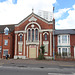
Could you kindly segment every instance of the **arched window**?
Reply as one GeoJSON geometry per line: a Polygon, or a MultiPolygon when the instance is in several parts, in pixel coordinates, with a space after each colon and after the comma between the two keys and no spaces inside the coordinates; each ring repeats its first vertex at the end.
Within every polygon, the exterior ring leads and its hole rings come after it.
{"type": "Polygon", "coordinates": [[[34,41],[34,29],[32,29],[32,41],[34,41]]]}
{"type": "Polygon", "coordinates": [[[45,37],[45,40],[47,40],[47,34],[45,32],[45,36],[44,34],[45,37]]]}
{"type": "Polygon", "coordinates": [[[30,42],[30,28],[28,31],[28,39],[30,42]]]}
{"type": "Polygon", "coordinates": [[[8,35],[9,29],[7,26],[4,30],[5,35],[8,35]]]}
{"type": "Polygon", "coordinates": [[[38,40],[38,29],[36,29],[36,40],[38,40]]]}
{"type": "Polygon", "coordinates": [[[22,35],[20,35],[20,41],[22,41],[22,35]]]}

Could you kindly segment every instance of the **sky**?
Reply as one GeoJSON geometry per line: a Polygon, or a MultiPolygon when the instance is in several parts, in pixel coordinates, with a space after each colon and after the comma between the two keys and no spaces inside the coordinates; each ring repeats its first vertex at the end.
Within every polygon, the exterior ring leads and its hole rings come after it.
{"type": "Polygon", "coordinates": [[[55,24],[55,28],[58,29],[75,29],[75,0],[47,0],[49,1],[45,0],[0,0],[0,25],[13,24],[17,24],[30,14],[32,13],[32,8],[34,9],[34,13],[37,14],[39,10],[49,11],[52,12],[54,6],[54,9],[55,7],[54,12],[55,24]]]}

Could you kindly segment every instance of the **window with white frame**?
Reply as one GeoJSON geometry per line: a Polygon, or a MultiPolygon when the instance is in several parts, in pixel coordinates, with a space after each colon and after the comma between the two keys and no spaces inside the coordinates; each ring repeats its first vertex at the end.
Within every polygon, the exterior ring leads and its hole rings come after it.
{"type": "Polygon", "coordinates": [[[70,36],[68,35],[58,35],[58,44],[69,44],[70,42],[70,36]]]}
{"type": "Polygon", "coordinates": [[[31,37],[30,39],[30,28],[28,31],[28,39],[30,42],[31,37]]]}
{"type": "Polygon", "coordinates": [[[8,40],[5,40],[4,42],[4,46],[5,44],[7,47],[8,43],[8,40]]]}
{"type": "Polygon", "coordinates": [[[38,40],[38,29],[36,29],[36,40],[38,40]]]}
{"type": "Polygon", "coordinates": [[[20,41],[22,41],[22,35],[20,35],[20,41]]]}
{"type": "Polygon", "coordinates": [[[67,35],[62,35],[62,43],[67,43],[68,39],[67,41],[67,35]]]}
{"type": "Polygon", "coordinates": [[[58,42],[61,43],[61,40],[59,35],[58,38],[58,42]]]}
{"type": "Polygon", "coordinates": [[[45,35],[45,40],[47,40],[47,33],[45,33],[45,34],[44,37],[45,35]]]}
{"type": "Polygon", "coordinates": [[[32,29],[32,41],[34,41],[34,29],[32,29]]]}
{"type": "Polygon", "coordinates": [[[3,56],[9,55],[8,54],[8,50],[3,50],[3,56]]]}
{"type": "Polygon", "coordinates": [[[70,51],[70,47],[61,47],[59,48],[58,49],[58,54],[62,56],[68,56],[69,57],[71,52],[70,51]]]}
{"type": "Polygon", "coordinates": [[[4,30],[5,35],[8,35],[9,29],[7,26],[4,30]]]}
{"type": "Polygon", "coordinates": [[[38,39],[38,35],[39,37],[38,33],[38,29],[36,28],[31,28],[33,29],[28,29],[27,37],[28,35],[27,40],[30,41],[30,39],[33,43],[35,39],[36,42],[38,39]]]}

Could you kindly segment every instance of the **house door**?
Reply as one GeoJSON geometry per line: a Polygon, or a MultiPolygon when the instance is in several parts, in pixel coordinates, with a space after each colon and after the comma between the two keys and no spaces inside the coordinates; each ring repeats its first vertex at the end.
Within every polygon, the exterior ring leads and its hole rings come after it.
{"type": "Polygon", "coordinates": [[[36,58],[36,45],[30,45],[29,50],[29,58],[36,58]]]}
{"type": "Polygon", "coordinates": [[[75,45],[74,47],[74,60],[75,58],[75,45]]]}

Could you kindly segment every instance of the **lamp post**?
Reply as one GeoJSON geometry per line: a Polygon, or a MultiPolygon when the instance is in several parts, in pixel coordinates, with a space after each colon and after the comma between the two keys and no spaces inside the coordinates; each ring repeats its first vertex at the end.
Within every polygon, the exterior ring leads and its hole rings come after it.
{"type": "MultiPolygon", "coordinates": [[[[55,60],[55,42],[54,37],[55,25],[55,21],[54,23],[55,19],[54,21],[54,15],[53,17],[53,60],[55,60]]],[[[54,14],[54,6],[53,8],[53,14],[54,14]]]]}

